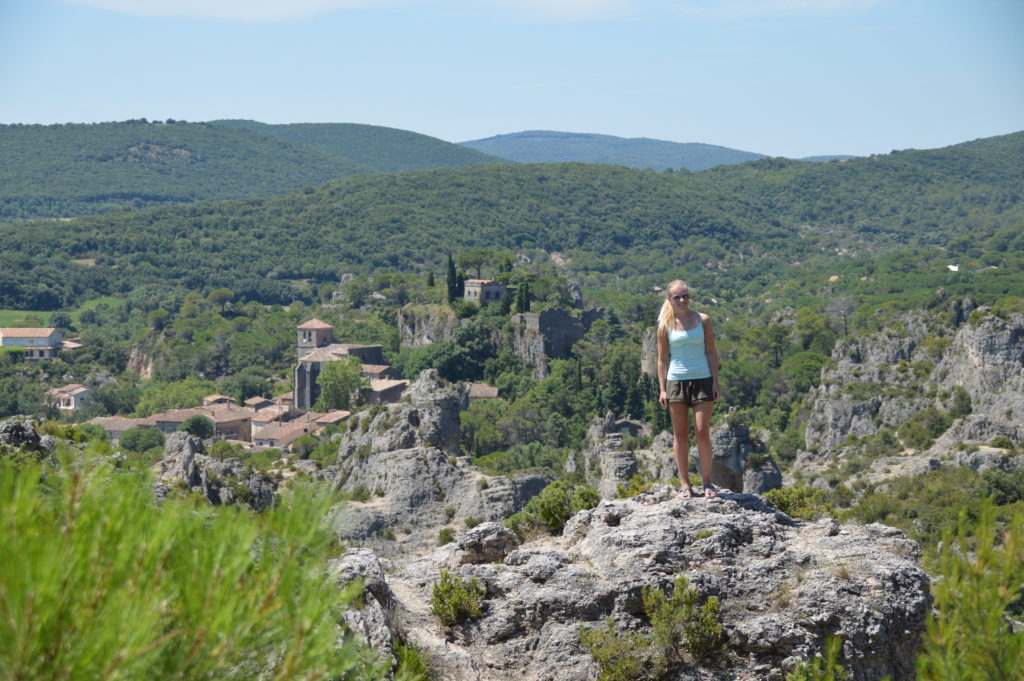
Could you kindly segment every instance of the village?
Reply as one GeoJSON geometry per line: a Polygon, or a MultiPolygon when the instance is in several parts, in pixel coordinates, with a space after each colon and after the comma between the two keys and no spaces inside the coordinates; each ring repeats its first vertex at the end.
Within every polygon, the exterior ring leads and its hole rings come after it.
{"type": "MultiPolygon", "coordinates": [[[[142,417],[116,415],[95,417],[83,422],[101,427],[111,442],[118,442],[125,433],[133,429],[155,429],[166,435],[182,429],[192,419],[200,417],[212,423],[211,440],[218,440],[251,451],[274,449],[289,452],[293,443],[306,435],[316,435],[329,426],[339,426],[351,416],[352,411],[341,409],[318,411],[314,409],[321,391],[318,379],[325,364],[355,358],[359,363],[359,374],[364,383],[358,390],[357,404],[371,405],[398,402],[410,383],[385,361],[382,346],[378,344],[353,344],[336,342],[333,326],[313,317],[296,328],[296,363],[292,373],[292,389],[274,397],[255,396],[241,402],[228,395],[216,393],[204,397],[201,404],[188,407],[169,409],[142,417]]],[[[26,360],[56,360],[61,351],[74,351],[84,346],[76,339],[63,339],[60,328],[0,328],[0,348],[17,352],[26,360]]],[[[47,395],[58,410],[71,414],[90,403],[92,396],[89,386],[73,383],[48,390],[47,395]]],[[[498,303],[510,287],[498,281],[487,279],[468,279],[462,297],[479,305],[498,303]]],[[[498,389],[482,383],[470,383],[470,400],[498,398],[498,389]]],[[[545,329],[545,337],[551,337],[550,323],[541,324],[543,314],[527,313],[532,330],[545,329]]]]}

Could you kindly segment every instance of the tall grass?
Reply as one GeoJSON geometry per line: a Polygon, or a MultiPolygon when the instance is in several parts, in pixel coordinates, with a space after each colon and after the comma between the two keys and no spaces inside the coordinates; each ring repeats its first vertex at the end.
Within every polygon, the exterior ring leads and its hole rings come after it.
{"type": "Polygon", "coordinates": [[[381,669],[368,650],[348,640],[339,645],[340,611],[354,595],[324,581],[323,558],[332,547],[332,537],[319,528],[330,499],[306,489],[297,489],[279,507],[260,516],[242,509],[209,507],[184,500],[168,500],[160,507],[153,501],[151,481],[143,475],[114,470],[98,457],[64,458],[58,469],[34,464],[18,466],[0,457],[0,662],[0,678],[14,680],[67,679],[124,680],[219,679],[380,679],[381,669]]]}

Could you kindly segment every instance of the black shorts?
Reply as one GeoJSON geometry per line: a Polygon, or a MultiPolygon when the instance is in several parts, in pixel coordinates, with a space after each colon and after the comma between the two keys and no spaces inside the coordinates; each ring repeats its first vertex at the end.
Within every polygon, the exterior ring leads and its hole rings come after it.
{"type": "Polygon", "coordinates": [[[683,380],[667,380],[667,402],[680,402],[687,405],[693,405],[704,402],[714,401],[713,380],[710,376],[706,378],[683,380]]]}

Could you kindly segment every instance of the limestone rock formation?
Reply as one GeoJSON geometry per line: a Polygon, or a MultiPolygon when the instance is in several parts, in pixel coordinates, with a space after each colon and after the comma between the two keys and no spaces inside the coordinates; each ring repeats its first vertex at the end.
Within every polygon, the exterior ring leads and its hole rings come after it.
{"type": "Polygon", "coordinates": [[[0,446],[24,449],[30,451],[41,451],[41,441],[36,429],[40,422],[35,417],[27,416],[17,416],[0,421],[0,446]]]}
{"type": "Polygon", "coordinates": [[[460,322],[450,307],[446,305],[437,305],[409,304],[399,309],[397,313],[397,319],[400,342],[401,347],[422,347],[435,343],[451,339],[460,322]]]}
{"type": "Polygon", "coordinates": [[[157,498],[164,498],[172,487],[199,493],[214,505],[225,505],[243,503],[256,510],[262,510],[273,504],[277,488],[277,481],[252,470],[239,459],[233,458],[218,461],[206,455],[201,440],[185,432],[176,432],[169,435],[165,442],[164,457],[152,467],[157,479],[157,498]]]}
{"type": "MultiPolygon", "coordinates": [[[[959,466],[956,451],[961,445],[984,446],[1001,436],[1019,446],[1024,434],[1024,330],[1024,315],[1015,314],[1003,319],[978,308],[967,322],[968,307],[956,307],[957,329],[940,324],[924,313],[909,314],[881,332],[838,343],[832,355],[833,365],[823,370],[821,384],[811,392],[812,409],[807,424],[805,438],[808,450],[798,458],[797,469],[812,470],[824,460],[842,457],[850,437],[870,437],[884,428],[894,432],[918,412],[930,408],[953,415],[951,425],[935,439],[934,443],[926,452],[917,452],[912,468],[927,469],[931,460],[959,466]],[[969,395],[968,414],[961,405],[954,411],[957,393],[969,395]]],[[[891,453],[893,457],[912,455],[897,444],[891,453]]],[[[891,461],[883,466],[892,470],[891,461]]]]}
{"type": "Polygon", "coordinates": [[[384,405],[354,418],[348,431],[340,438],[335,487],[356,497],[334,515],[335,527],[343,541],[371,546],[383,555],[422,550],[436,546],[440,529],[462,530],[469,523],[502,519],[519,510],[551,480],[541,472],[526,472],[508,476],[487,476],[459,454],[459,413],[468,406],[468,388],[465,384],[447,385],[433,369],[422,372],[399,403],[384,405]]]}
{"type": "Polygon", "coordinates": [[[635,498],[607,501],[572,518],[560,537],[541,537],[516,548],[498,524],[480,526],[456,542],[397,567],[386,575],[386,590],[366,553],[349,559],[364,565],[360,574],[372,574],[376,603],[392,603],[376,621],[390,623],[391,630],[422,651],[439,677],[450,681],[554,680],[581,681],[594,678],[597,667],[580,642],[579,628],[601,627],[608,616],[622,632],[647,628],[640,595],[645,586],[668,590],[676,574],[683,573],[700,594],[719,598],[728,654],[721,667],[690,665],[673,671],[673,679],[780,680],[797,662],[821,652],[826,635],[843,637],[842,660],[855,681],[876,680],[888,675],[897,681],[913,678],[915,656],[931,604],[928,577],[918,565],[919,548],[899,531],[880,525],[842,525],[830,519],[803,525],[770,508],[758,496],[725,494],[716,499],[675,500],[673,489],[660,485],[635,498]],[[448,629],[430,614],[431,591],[443,568],[464,579],[474,578],[486,587],[483,616],[448,629]]]}

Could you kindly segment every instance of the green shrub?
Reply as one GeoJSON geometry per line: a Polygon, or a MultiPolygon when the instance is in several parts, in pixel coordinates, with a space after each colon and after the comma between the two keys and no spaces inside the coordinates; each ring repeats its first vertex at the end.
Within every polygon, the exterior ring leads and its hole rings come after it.
{"type": "Polygon", "coordinates": [[[942,434],[952,424],[952,419],[949,414],[941,412],[933,407],[929,407],[916,413],[898,428],[898,435],[906,446],[921,450],[926,449],[931,446],[935,438],[942,434]]]}
{"type": "Polygon", "coordinates": [[[1015,444],[1008,436],[998,436],[989,443],[989,446],[996,448],[1006,449],[1011,451],[1015,449],[1015,444]]]}
{"type": "Polygon", "coordinates": [[[205,416],[197,414],[187,418],[176,430],[186,432],[201,439],[208,439],[213,437],[215,433],[215,425],[212,420],[205,416]]]}
{"type": "Polygon", "coordinates": [[[162,432],[155,428],[146,428],[134,427],[124,432],[119,439],[119,445],[125,449],[133,452],[140,453],[155,447],[162,447],[164,443],[164,436],[162,432]]]}
{"type": "Polygon", "coordinates": [[[356,501],[366,503],[370,498],[370,489],[364,484],[359,484],[350,492],[350,498],[356,501]]]}
{"type": "Polygon", "coordinates": [[[429,666],[425,653],[412,646],[404,644],[400,639],[394,644],[393,649],[397,663],[393,677],[402,681],[430,681],[433,677],[433,673],[429,666]]]}
{"type": "Polygon", "coordinates": [[[675,581],[672,596],[656,588],[645,588],[642,594],[645,612],[650,619],[654,644],[657,648],[660,656],[672,663],[680,662],[679,649],[685,650],[694,661],[713,662],[719,659],[723,652],[724,641],[718,599],[714,597],[707,598],[702,605],[698,605],[702,598],[698,591],[690,587],[685,577],[680,574],[675,581]]]}
{"type": "Polygon", "coordinates": [[[448,527],[444,527],[439,531],[438,540],[438,545],[441,546],[445,545],[454,541],[454,530],[448,527]]]}
{"type": "Polygon", "coordinates": [[[453,575],[447,570],[442,570],[438,581],[434,584],[431,601],[431,613],[435,615],[444,626],[451,626],[479,616],[483,613],[483,600],[487,590],[474,578],[467,581],[453,575]]]}
{"type": "Polygon", "coordinates": [[[617,487],[617,497],[622,498],[629,498],[634,497],[649,490],[653,487],[653,481],[646,481],[641,474],[637,473],[632,476],[628,486],[623,483],[619,483],[617,487]]]}
{"type": "Polygon", "coordinates": [[[932,589],[938,614],[929,617],[923,650],[917,665],[919,681],[1024,679],[1024,635],[1014,631],[1007,621],[1007,615],[1020,619],[1021,598],[1024,593],[1024,512],[1018,511],[1006,526],[997,525],[995,509],[987,503],[980,510],[978,523],[972,528],[965,513],[961,514],[957,532],[945,531],[939,562],[940,578],[934,581],[932,589]]]}
{"type": "Polygon", "coordinates": [[[465,518],[464,522],[467,529],[471,529],[476,526],[483,522],[482,518],[474,516],[470,516],[465,518]]]}
{"type": "Polygon", "coordinates": [[[596,490],[587,486],[573,486],[561,481],[555,481],[547,486],[527,503],[523,510],[507,519],[505,524],[521,538],[531,531],[544,530],[550,533],[560,533],[570,517],[581,510],[595,507],[602,500],[596,490]]]}
{"type": "Polygon", "coordinates": [[[764,495],[765,499],[779,510],[795,518],[810,519],[831,514],[834,510],[828,502],[826,492],[804,486],[791,486],[768,491],[764,495]]]}
{"type": "Polygon", "coordinates": [[[331,503],[310,488],[294,488],[279,506],[260,515],[237,508],[217,510],[170,497],[157,507],[152,498],[152,478],[145,474],[115,469],[89,451],[72,461],[62,452],[60,467],[14,466],[0,459],[0,541],[5,557],[0,584],[0,677],[12,679],[234,679],[383,678],[371,652],[347,638],[340,642],[338,612],[356,593],[327,585],[324,558],[336,549],[336,540],[321,522],[331,503]]]}
{"type": "Polygon", "coordinates": [[[650,631],[646,633],[618,631],[609,617],[603,628],[591,630],[580,628],[580,641],[599,667],[598,681],[661,680],[688,661],[715,664],[721,662],[724,654],[724,639],[717,598],[710,597],[700,606],[701,596],[697,590],[690,588],[685,577],[681,575],[675,580],[671,597],[656,587],[645,587],[642,592],[643,607],[650,623],[650,631]]]}
{"type": "Polygon", "coordinates": [[[609,616],[603,628],[590,630],[581,628],[579,633],[581,642],[600,669],[597,681],[651,681],[660,678],[661,670],[654,668],[650,659],[650,641],[649,636],[632,632],[617,630],[609,616]]]}
{"type": "Polygon", "coordinates": [[[842,643],[840,637],[830,637],[826,640],[824,657],[816,656],[808,662],[799,664],[786,677],[786,681],[844,681],[850,677],[845,668],[837,663],[841,651],[842,643]]]}

